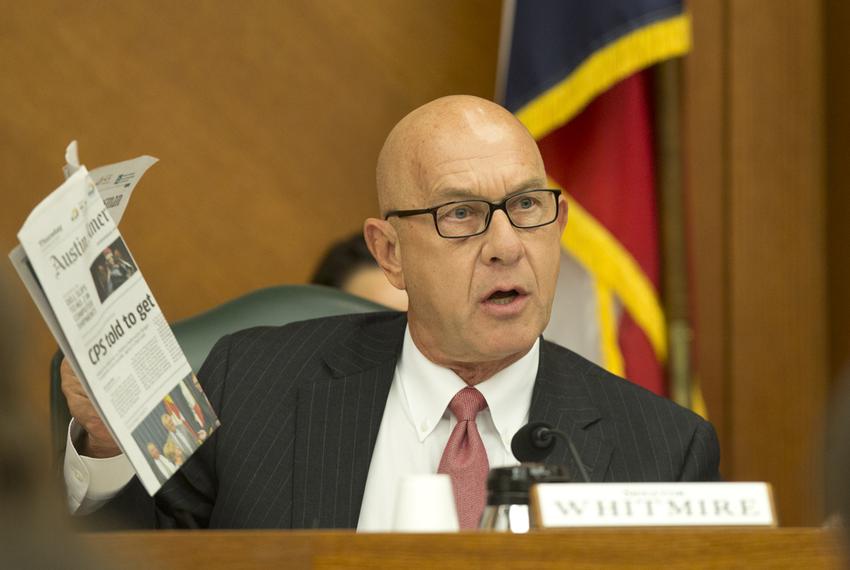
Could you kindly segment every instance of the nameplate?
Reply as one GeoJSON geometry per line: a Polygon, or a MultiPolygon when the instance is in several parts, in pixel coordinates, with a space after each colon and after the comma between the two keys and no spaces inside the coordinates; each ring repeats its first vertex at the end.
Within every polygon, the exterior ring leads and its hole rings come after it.
{"type": "Polygon", "coordinates": [[[531,490],[531,503],[532,517],[537,528],[668,526],[777,526],[771,489],[768,483],[736,483],[548,483],[534,485],[531,490]]]}

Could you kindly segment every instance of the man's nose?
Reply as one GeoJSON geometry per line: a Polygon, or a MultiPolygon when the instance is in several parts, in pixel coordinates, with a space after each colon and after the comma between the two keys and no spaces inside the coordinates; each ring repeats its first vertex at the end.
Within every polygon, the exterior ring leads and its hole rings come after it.
{"type": "Polygon", "coordinates": [[[482,251],[482,258],[485,263],[501,263],[507,265],[511,265],[517,262],[523,255],[523,246],[517,229],[510,222],[505,212],[498,210],[494,213],[484,237],[485,241],[482,251]]]}

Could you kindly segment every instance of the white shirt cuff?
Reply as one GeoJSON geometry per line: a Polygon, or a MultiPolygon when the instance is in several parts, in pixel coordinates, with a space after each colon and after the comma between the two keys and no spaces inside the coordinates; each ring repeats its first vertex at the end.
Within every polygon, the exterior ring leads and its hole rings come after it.
{"type": "Polygon", "coordinates": [[[102,459],[86,457],[78,454],[75,445],[83,434],[82,427],[73,419],[69,426],[64,463],[64,477],[70,514],[84,515],[95,511],[117,494],[132,478],[135,473],[128,459],[122,454],[115,457],[102,459]]]}

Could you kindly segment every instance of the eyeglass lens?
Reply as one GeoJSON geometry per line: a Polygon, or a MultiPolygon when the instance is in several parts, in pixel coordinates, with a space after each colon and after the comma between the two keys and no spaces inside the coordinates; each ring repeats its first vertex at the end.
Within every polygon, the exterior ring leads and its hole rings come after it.
{"type": "MultiPolygon", "coordinates": [[[[472,200],[445,205],[436,211],[437,228],[440,234],[447,237],[460,237],[473,235],[483,232],[488,225],[491,212],[491,204],[485,201],[472,200]]],[[[514,227],[529,228],[551,223],[557,216],[557,197],[550,191],[542,190],[523,193],[508,199],[503,208],[514,227]]]]}

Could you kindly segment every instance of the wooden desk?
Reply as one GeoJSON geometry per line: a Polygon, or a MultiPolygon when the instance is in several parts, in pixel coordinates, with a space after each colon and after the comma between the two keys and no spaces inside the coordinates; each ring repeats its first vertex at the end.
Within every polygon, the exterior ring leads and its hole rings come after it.
{"type": "Polygon", "coordinates": [[[574,530],[513,535],[474,533],[430,535],[394,534],[359,534],[330,531],[204,531],[85,534],[84,541],[102,555],[109,567],[120,568],[254,569],[267,568],[438,568],[442,570],[482,568],[492,569],[605,568],[615,567],[644,568],[785,568],[806,569],[839,567],[841,563],[839,537],[832,532],[813,528],[751,529],[574,530]]]}

